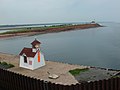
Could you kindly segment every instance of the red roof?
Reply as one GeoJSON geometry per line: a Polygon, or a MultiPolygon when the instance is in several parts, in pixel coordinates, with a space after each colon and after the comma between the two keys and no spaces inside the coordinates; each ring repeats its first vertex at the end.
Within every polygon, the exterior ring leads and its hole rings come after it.
{"type": "Polygon", "coordinates": [[[28,57],[34,57],[35,56],[37,52],[32,52],[32,48],[24,48],[20,53],[19,55],[23,55],[24,54],[28,57]]]}
{"type": "Polygon", "coordinates": [[[31,44],[33,45],[40,44],[42,43],[40,42],[39,41],[35,39],[31,44]]]}

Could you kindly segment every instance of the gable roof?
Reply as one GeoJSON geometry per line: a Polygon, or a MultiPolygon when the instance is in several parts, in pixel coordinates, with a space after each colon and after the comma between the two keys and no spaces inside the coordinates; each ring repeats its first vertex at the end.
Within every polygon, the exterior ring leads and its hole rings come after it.
{"type": "Polygon", "coordinates": [[[22,51],[21,51],[19,55],[23,55],[24,54],[28,57],[34,57],[35,56],[37,52],[32,52],[32,48],[28,48],[24,47],[22,51]]]}
{"type": "Polygon", "coordinates": [[[31,44],[33,45],[40,44],[42,43],[40,42],[39,41],[35,39],[31,44]]]}

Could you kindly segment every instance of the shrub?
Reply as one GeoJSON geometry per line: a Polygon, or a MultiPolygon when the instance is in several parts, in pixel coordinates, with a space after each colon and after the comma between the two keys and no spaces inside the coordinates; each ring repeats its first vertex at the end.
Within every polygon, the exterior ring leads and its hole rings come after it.
{"type": "Polygon", "coordinates": [[[1,65],[6,69],[14,67],[14,65],[13,64],[9,64],[5,62],[0,62],[0,66],[1,65]]]}
{"type": "Polygon", "coordinates": [[[2,65],[9,65],[5,62],[1,62],[2,65]]]}
{"type": "Polygon", "coordinates": [[[12,64],[8,64],[8,68],[11,68],[15,66],[12,64]]]}

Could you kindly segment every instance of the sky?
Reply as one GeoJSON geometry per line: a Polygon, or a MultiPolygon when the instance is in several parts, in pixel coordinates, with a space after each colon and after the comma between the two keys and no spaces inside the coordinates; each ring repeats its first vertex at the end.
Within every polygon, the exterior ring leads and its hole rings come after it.
{"type": "Polygon", "coordinates": [[[98,22],[104,22],[102,21],[109,22],[120,22],[120,0],[0,0],[0,25],[3,24],[29,24],[48,23],[55,23],[74,22],[89,22],[94,20],[98,22]]]}

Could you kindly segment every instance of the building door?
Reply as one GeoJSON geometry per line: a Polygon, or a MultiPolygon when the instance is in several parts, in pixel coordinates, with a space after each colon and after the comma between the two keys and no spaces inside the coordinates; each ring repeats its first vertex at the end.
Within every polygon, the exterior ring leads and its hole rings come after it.
{"type": "Polygon", "coordinates": [[[24,63],[27,63],[27,58],[28,57],[24,56],[24,63]]]}

